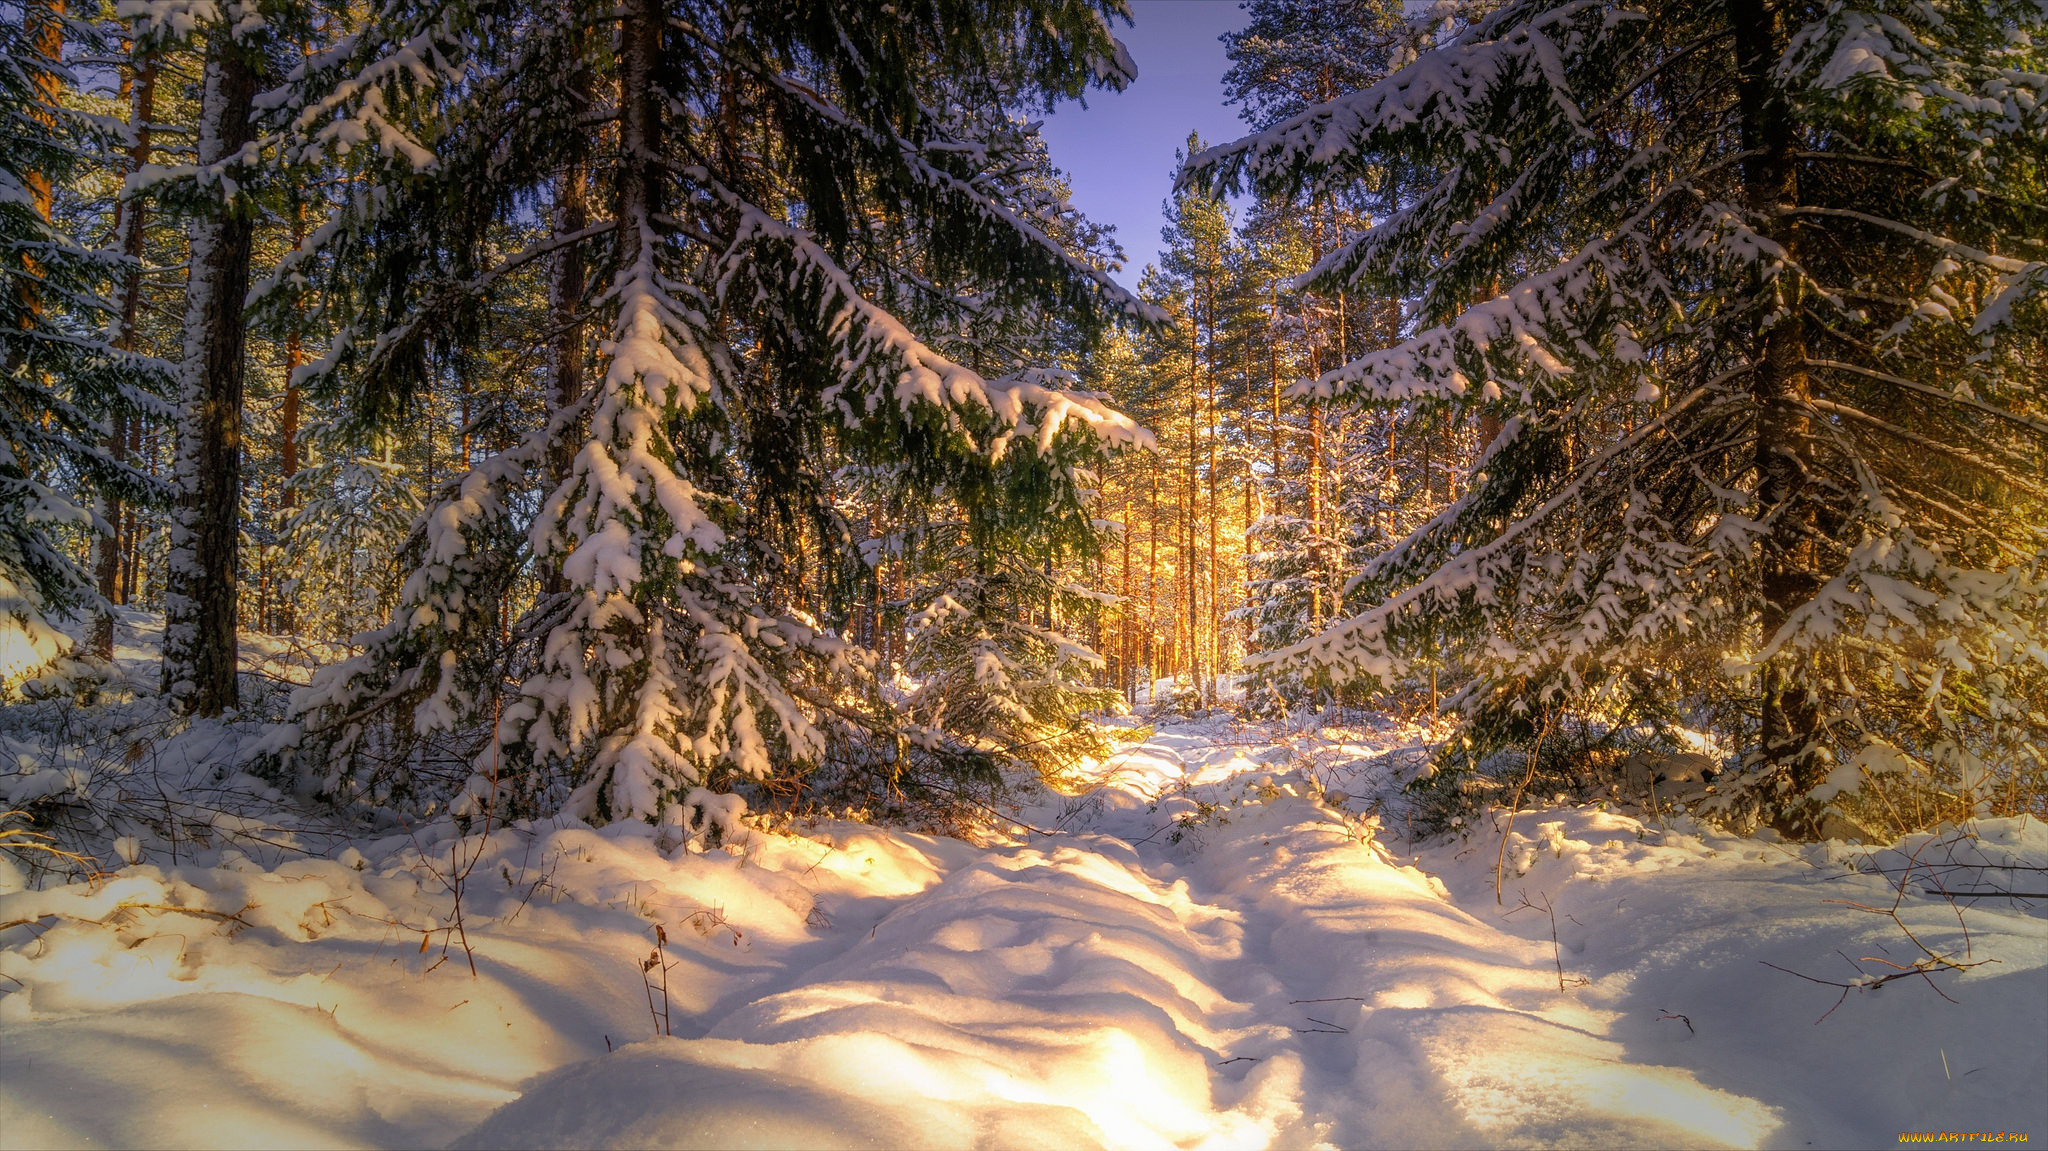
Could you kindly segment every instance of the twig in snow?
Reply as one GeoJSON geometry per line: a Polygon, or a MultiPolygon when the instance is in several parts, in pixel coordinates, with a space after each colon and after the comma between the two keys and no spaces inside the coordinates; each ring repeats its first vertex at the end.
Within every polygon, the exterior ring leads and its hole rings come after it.
{"type": "MultiPolygon", "coordinates": [[[[474,951],[466,932],[466,917],[463,903],[467,880],[488,849],[500,779],[500,748],[494,736],[488,780],[490,790],[474,854],[464,858],[463,846],[468,838],[457,829],[451,848],[450,867],[445,874],[438,869],[409,829],[408,834],[419,854],[422,865],[445,887],[452,897],[453,931],[444,935],[442,961],[446,960],[450,940],[459,941],[473,979],[479,977],[474,951]]],[[[494,702],[493,732],[497,730],[500,700],[494,702]]],[[[423,937],[422,952],[427,948],[423,937]]],[[[441,965],[437,962],[429,971],[441,965]]]]}
{"type": "Polygon", "coordinates": [[[729,933],[732,946],[745,947],[743,933],[728,921],[721,905],[715,904],[691,913],[685,921],[701,935],[707,937],[718,931],[729,933]]]}
{"type": "Polygon", "coordinates": [[[1292,1028],[1297,1033],[1315,1033],[1348,1034],[1348,1028],[1323,1020],[1313,1017],[1306,1017],[1309,1022],[1321,1025],[1315,1028],[1292,1028]]]}
{"type": "Polygon", "coordinates": [[[660,923],[652,926],[656,944],[649,957],[640,963],[651,1018],[654,1022],[657,1036],[671,1036],[670,998],[667,974],[671,965],[665,958],[666,933],[660,923]],[[660,1008],[655,1006],[655,986],[651,972],[660,970],[660,1008]]]}
{"type": "Polygon", "coordinates": [[[1946,1001],[1957,1003],[1930,978],[1933,972],[1939,970],[1961,971],[1997,960],[1958,962],[1950,955],[1936,952],[1917,936],[1899,914],[1915,869],[1925,868],[1936,891],[1956,915],[1963,936],[1965,958],[1972,956],[1970,931],[1955,898],[1947,891],[1933,865],[1920,863],[1920,853],[1937,841],[1930,839],[1908,856],[1907,866],[1899,871],[1895,879],[1886,875],[1897,891],[1890,907],[1873,906],[1846,900],[1823,900],[1889,918],[1922,954],[1922,958],[1904,965],[1883,958],[1866,956],[1859,961],[1842,956],[1858,973],[1850,982],[1823,979],[1764,961],[1764,965],[1810,982],[1841,989],[1836,1002],[1814,1022],[1816,1026],[1835,1012],[1852,992],[1880,987],[1893,981],[1917,976],[1946,1001]],[[1888,973],[1874,974],[1861,967],[1861,962],[1873,962],[1892,969],[1888,973]]]}
{"type": "Polygon", "coordinates": [[[1923,959],[1907,967],[1871,957],[1865,957],[1867,961],[1884,963],[1899,970],[1879,976],[1860,975],[1853,981],[1847,983],[1819,978],[1760,960],[1763,965],[1813,983],[1842,989],[1837,1001],[1815,1021],[1815,1026],[1822,1022],[1841,1006],[1850,992],[1878,987],[1895,980],[1916,976],[1922,977],[1934,991],[1944,999],[1952,1003],[1958,1002],[1941,990],[1931,979],[1930,972],[1944,966],[1959,970],[1981,965],[1993,960],[1979,961],[1964,964],[1938,963],[1923,959]]]}
{"type": "Polygon", "coordinates": [[[1572,987],[1589,985],[1590,980],[1583,977],[1567,977],[1562,969],[1561,952],[1554,908],[1546,893],[1539,891],[1539,896],[1543,901],[1540,906],[1528,900],[1525,891],[1518,891],[1518,907],[1508,910],[1507,915],[1526,909],[1545,911],[1549,919],[1554,961],[1560,992],[1572,987]]]}
{"type": "Polygon", "coordinates": [[[1514,819],[1526,790],[1532,782],[1538,766],[1541,748],[1551,728],[1553,709],[1546,705],[1544,712],[1544,719],[1528,758],[1527,772],[1517,787],[1510,805],[1506,822],[1502,830],[1499,851],[1497,855],[1495,885],[1497,905],[1501,904],[1505,851],[1511,835],[1514,819]]]}
{"type": "Polygon", "coordinates": [[[1658,1021],[1671,1020],[1676,1020],[1684,1023],[1690,1034],[1696,1035],[1696,1031],[1690,1020],[1685,1014],[1671,1013],[1660,1008],[1661,1013],[1658,1017],[1658,1021]]]}
{"type": "MultiPolygon", "coordinates": [[[[173,913],[211,919],[245,928],[253,925],[243,917],[252,905],[246,905],[233,913],[179,905],[131,902],[122,902],[113,909],[114,914],[124,911],[153,911],[161,913],[173,913]]],[[[93,919],[56,912],[40,916],[21,918],[0,923],[0,932],[19,926],[37,925],[44,919],[62,919],[101,926],[111,926],[112,915],[105,919],[93,919]]]]}

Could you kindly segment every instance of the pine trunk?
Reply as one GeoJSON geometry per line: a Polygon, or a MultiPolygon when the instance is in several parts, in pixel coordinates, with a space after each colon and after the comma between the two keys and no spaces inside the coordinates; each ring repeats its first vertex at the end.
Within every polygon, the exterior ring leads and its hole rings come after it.
{"type": "Polygon", "coordinates": [[[1135,706],[1135,680],[1132,672],[1133,638],[1130,616],[1132,601],[1131,577],[1132,573],[1131,534],[1133,526],[1132,500],[1126,487],[1122,517],[1121,564],[1121,602],[1118,613],[1119,631],[1119,682],[1128,706],[1135,706]]]}
{"type": "MultiPolygon", "coordinates": [[[[550,411],[558,414],[580,400],[583,388],[585,332],[577,314],[581,307],[587,279],[586,259],[581,244],[571,244],[557,252],[549,286],[549,319],[559,326],[548,348],[548,379],[550,411]]],[[[557,234],[575,234],[590,224],[587,197],[588,163],[581,144],[574,145],[565,168],[557,180],[557,234]]],[[[580,440],[573,429],[563,429],[550,449],[548,459],[549,484],[557,487],[569,479],[580,440]]],[[[541,582],[543,593],[558,593],[568,590],[557,558],[550,558],[543,567],[541,582]]],[[[589,70],[578,66],[569,82],[578,107],[586,107],[591,99],[589,70]]]]}
{"type": "Polygon", "coordinates": [[[1202,687],[1202,671],[1200,658],[1199,583],[1197,536],[1198,477],[1200,415],[1198,408],[1199,383],[1195,378],[1199,370],[1198,334],[1191,301],[1189,320],[1190,336],[1190,376],[1188,392],[1188,454],[1185,472],[1184,498],[1183,565],[1185,569],[1185,595],[1183,615],[1187,632],[1182,648],[1191,677],[1190,685],[1198,694],[1202,687]]]}
{"type": "Polygon", "coordinates": [[[1223,642],[1219,603],[1223,580],[1219,560],[1219,482],[1216,451],[1217,433],[1217,408],[1216,317],[1213,279],[1208,286],[1206,309],[1209,328],[1206,349],[1208,361],[1207,422],[1207,504],[1208,526],[1207,555],[1209,579],[1209,666],[1204,688],[1205,702],[1213,707],[1217,694],[1217,677],[1223,654],[1223,642]]]}
{"type": "MultiPolygon", "coordinates": [[[[163,689],[183,712],[214,717],[237,703],[237,602],[241,436],[245,343],[244,307],[252,245],[253,217],[250,211],[226,197],[191,227],[182,394],[176,461],[178,504],[172,522],[163,647],[163,689]]],[[[203,167],[239,152],[252,137],[251,115],[258,79],[254,54],[223,28],[215,33],[206,68],[198,159],[203,167]]]]}
{"type": "MultiPolygon", "coordinates": [[[[54,125],[62,93],[54,66],[61,65],[63,49],[64,7],[58,0],[26,4],[22,16],[25,38],[36,54],[54,67],[31,72],[30,87],[36,96],[28,115],[48,128],[54,125]]],[[[39,287],[41,264],[32,254],[21,253],[21,274],[15,278],[15,290],[20,306],[21,323],[24,328],[37,327],[43,309],[39,287]]],[[[54,200],[51,175],[33,167],[19,173],[20,185],[28,192],[31,209],[45,223],[51,222],[54,200]]],[[[23,345],[10,344],[4,362],[0,362],[0,373],[10,377],[23,367],[23,345]]]]}
{"type": "MultiPolygon", "coordinates": [[[[302,418],[302,392],[296,381],[299,370],[306,362],[301,329],[303,323],[302,312],[295,306],[292,326],[286,334],[285,377],[286,384],[279,419],[279,456],[280,492],[278,500],[278,529],[281,537],[296,507],[296,496],[292,483],[300,467],[300,430],[302,418]]],[[[297,621],[294,598],[284,594],[270,611],[268,629],[277,634],[290,634],[297,629],[297,621]]],[[[302,249],[306,234],[304,202],[294,195],[292,223],[293,251],[302,249]]]]}
{"type": "MultiPolygon", "coordinates": [[[[1771,284],[1757,276],[1758,293],[1784,293],[1791,297],[1770,308],[1760,304],[1751,391],[1755,407],[1758,514],[1771,528],[1760,542],[1759,592],[1761,641],[1768,644],[1797,609],[1809,602],[1819,585],[1813,551],[1817,517],[1806,477],[1811,474],[1810,402],[1803,320],[1796,301],[1797,281],[1786,276],[1771,284]]],[[[1783,95],[1770,75],[1784,48],[1776,18],[1761,0],[1730,0],[1737,60],[1746,204],[1762,233],[1783,246],[1792,262],[1798,261],[1798,235],[1785,210],[1798,203],[1796,136],[1783,95]]],[[[1770,661],[1761,672],[1761,763],[1781,780],[1782,792],[1792,803],[1823,781],[1827,764],[1816,754],[1821,718],[1801,676],[1800,661],[1788,655],[1770,661]]]]}
{"type": "Polygon", "coordinates": [[[1157,641],[1159,633],[1157,612],[1158,536],[1160,517],[1159,494],[1159,473],[1157,469],[1148,469],[1150,484],[1150,515],[1148,519],[1147,624],[1147,656],[1146,660],[1147,694],[1149,699],[1152,686],[1158,678],[1157,665],[1157,641]]]}
{"type": "MultiPolygon", "coordinates": [[[[146,201],[140,196],[116,201],[115,242],[126,261],[118,277],[115,296],[117,311],[112,343],[119,350],[132,351],[139,318],[142,288],[142,259],[145,247],[146,201]]],[[[110,606],[127,603],[123,565],[127,509],[118,493],[108,494],[103,511],[107,530],[98,537],[95,573],[99,594],[110,606]]],[[[151,125],[158,65],[153,57],[140,61],[130,82],[130,145],[126,172],[136,172],[151,159],[151,125]]],[[[115,462],[126,461],[133,431],[128,413],[117,406],[110,420],[104,447],[115,462]]],[[[95,620],[89,647],[99,658],[112,659],[115,622],[110,612],[102,612],[95,620]]]]}

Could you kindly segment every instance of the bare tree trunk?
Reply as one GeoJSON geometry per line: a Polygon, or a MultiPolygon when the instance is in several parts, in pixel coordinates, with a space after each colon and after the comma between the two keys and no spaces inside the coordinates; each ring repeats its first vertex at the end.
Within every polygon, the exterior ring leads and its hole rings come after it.
{"type": "MultiPolygon", "coordinates": [[[[237,607],[241,473],[241,416],[245,363],[244,297],[247,293],[254,221],[251,208],[225,197],[191,227],[182,397],[177,452],[178,507],[172,521],[163,649],[163,689],[183,712],[212,717],[237,704],[237,607]]],[[[216,165],[239,152],[252,137],[251,113],[258,80],[256,51],[223,26],[214,29],[206,63],[198,152],[201,166],[216,165]]]]}
{"type": "Polygon", "coordinates": [[[1203,689],[1206,704],[1213,706],[1216,702],[1223,643],[1221,628],[1220,603],[1223,582],[1219,559],[1219,483],[1217,453],[1217,387],[1215,290],[1212,278],[1207,285],[1206,315],[1209,328],[1206,343],[1208,366],[1207,417],[1207,483],[1209,602],[1209,659],[1208,676],[1203,689]]]}
{"type": "MultiPolygon", "coordinates": [[[[145,247],[146,200],[139,196],[116,202],[115,243],[125,260],[116,287],[117,312],[112,343],[121,351],[132,351],[138,323],[142,284],[142,259],[145,247]]],[[[103,511],[108,528],[96,541],[96,581],[101,597],[114,606],[127,604],[127,584],[122,575],[128,510],[118,492],[108,493],[103,511]]],[[[150,159],[157,61],[149,56],[138,63],[128,84],[130,105],[130,143],[126,171],[132,174],[150,159]]],[[[116,462],[126,462],[133,430],[128,412],[116,406],[111,418],[104,448],[116,462]]],[[[114,622],[111,612],[95,617],[90,649],[103,660],[113,658],[114,622]]]]}
{"type": "Polygon", "coordinates": [[[1132,673],[1133,637],[1131,624],[1132,588],[1132,573],[1131,536],[1134,525],[1132,515],[1133,506],[1129,491],[1126,486],[1122,516],[1121,565],[1121,601],[1118,612],[1119,631],[1118,642],[1118,662],[1119,684],[1128,706],[1135,706],[1135,680],[1132,673]]]}
{"type": "Polygon", "coordinates": [[[1309,541],[1312,626],[1319,627],[1324,618],[1324,550],[1322,545],[1323,443],[1323,426],[1320,406],[1315,398],[1305,400],[1309,415],[1309,541]]]}
{"type": "Polygon", "coordinates": [[[1147,622],[1147,657],[1146,661],[1147,691],[1149,697],[1152,685],[1158,679],[1157,666],[1157,641],[1159,634],[1157,607],[1158,542],[1159,524],[1159,474],[1157,468],[1148,468],[1150,484],[1150,515],[1148,522],[1147,622]]]}
{"type": "MultiPolygon", "coordinates": [[[[297,381],[297,372],[306,362],[299,319],[300,313],[295,304],[293,324],[286,333],[285,377],[286,383],[279,420],[280,490],[277,517],[280,539],[296,507],[296,494],[291,484],[300,468],[300,429],[302,413],[302,393],[297,381]]],[[[291,634],[297,627],[295,604],[290,595],[279,596],[267,627],[276,634],[291,634]]],[[[295,194],[293,198],[292,229],[293,251],[301,250],[306,235],[304,202],[295,194]]]]}
{"type": "MultiPolygon", "coordinates": [[[[1797,609],[1809,602],[1819,586],[1813,554],[1817,517],[1808,481],[1812,468],[1809,385],[1802,316],[1795,298],[1759,328],[1751,389],[1757,420],[1756,457],[1759,515],[1772,526],[1760,543],[1761,642],[1769,643],[1797,609]]],[[[1795,264],[1798,258],[1798,230],[1782,212],[1799,202],[1795,129],[1771,75],[1784,46],[1777,18],[1761,0],[1729,0],[1738,71],[1746,207],[1756,216],[1758,229],[1784,247],[1795,264]]],[[[1761,753],[1763,763],[1785,783],[1788,804],[1818,785],[1829,769],[1817,752],[1821,716],[1801,677],[1797,659],[1787,656],[1770,661],[1761,672],[1761,753]]],[[[1788,275],[1781,290],[1796,292],[1799,284],[1788,275]]]]}
{"type": "MultiPolygon", "coordinates": [[[[552,412],[561,413],[582,398],[586,334],[577,316],[587,284],[587,261],[580,244],[565,247],[557,253],[549,287],[549,321],[558,326],[548,351],[549,404],[552,412]]],[[[566,166],[557,181],[557,233],[565,236],[589,226],[587,152],[580,140],[573,145],[566,166]]],[[[575,429],[564,429],[548,451],[548,480],[556,487],[570,479],[579,439],[575,429]]],[[[592,98],[590,70],[578,66],[571,78],[572,98],[578,107],[587,106],[592,98]]],[[[548,559],[541,573],[542,593],[557,593],[568,590],[557,558],[548,559]]]]}
{"type": "Polygon", "coordinates": [[[1194,314],[1194,300],[1191,292],[1189,301],[1190,373],[1188,392],[1188,455],[1185,473],[1184,497],[1185,521],[1183,535],[1186,598],[1183,605],[1187,634],[1183,647],[1191,677],[1191,687],[1199,693],[1202,687],[1202,671],[1200,655],[1199,586],[1197,535],[1197,463],[1200,453],[1197,373],[1199,368],[1198,331],[1194,314]]]}

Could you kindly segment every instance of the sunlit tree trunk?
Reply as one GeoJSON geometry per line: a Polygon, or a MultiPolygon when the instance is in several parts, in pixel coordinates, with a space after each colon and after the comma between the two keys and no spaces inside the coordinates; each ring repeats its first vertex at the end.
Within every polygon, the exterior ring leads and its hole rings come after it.
{"type": "MultiPolygon", "coordinates": [[[[245,343],[244,300],[248,286],[254,219],[252,209],[230,196],[207,208],[191,227],[182,395],[175,473],[179,497],[172,523],[163,648],[163,689],[183,712],[211,717],[237,705],[237,609],[245,343]]],[[[256,52],[222,25],[213,32],[205,68],[197,160],[202,167],[219,164],[253,139],[251,116],[259,76],[256,52]]]]}
{"type": "MultiPolygon", "coordinates": [[[[142,259],[145,247],[146,201],[140,196],[116,201],[114,230],[116,245],[125,261],[115,285],[116,316],[112,342],[118,350],[133,351],[142,295],[142,259]]],[[[118,493],[108,493],[102,511],[107,527],[96,541],[95,577],[99,593],[110,605],[127,603],[128,582],[122,578],[130,512],[118,493]]],[[[158,65],[154,57],[144,57],[137,64],[127,84],[130,107],[129,139],[126,172],[133,173],[149,161],[158,65]]],[[[110,457],[122,463],[128,459],[134,421],[125,410],[117,406],[111,416],[105,447],[110,457]]],[[[113,658],[114,620],[109,612],[95,618],[90,647],[101,659],[113,658]]]]}

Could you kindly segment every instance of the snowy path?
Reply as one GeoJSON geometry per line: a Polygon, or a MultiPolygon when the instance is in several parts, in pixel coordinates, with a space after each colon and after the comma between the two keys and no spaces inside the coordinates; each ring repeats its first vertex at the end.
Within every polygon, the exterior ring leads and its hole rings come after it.
{"type": "MultiPolygon", "coordinates": [[[[1063,833],[997,849],[840,823],[809,839],[758,835],[744,854],[664,855],[632,829],[501,835],[472,895],[480,977],[417,949],[426,916],[448,912],[400,851],[361,873],[327,862],[122,873],[169,904],[257,908],[231,939],[192,917],[134,914],[122,929],[60,922],[37,944],[0,953],[5,1075],[0,1077],[0,1144],[587,1146],[1084,1146],[1889,1145],[1898,1130],[2048,1130],[2038,1086],[2048,1063],[2048,931],[2024,911],[1973,910],[1974,948],[2001,964],[1943,980],[1961,1006],[1905,985],[1853,1001],[1816,1029],[1832,993],[1758,967],[1758,958],[1817,972],[1848,939],[1901,942],[1823,898],[1872,898],[1883,882],[1763,844],[1662,834],[1598,811],[1525,814],[1510,891],[1556,901],[1561,949],[1553,956],[1548,916],[1494,905],[1492,837],[1426,850],[1421,869],[1394,858],[1365,823],[1313,798],[1312,770],[1258,734],[1172,728],[1116,758],[1092,795],[1024,818],[1063,833]],[[648,953],[652,919],[668,929],[673,1038],[653,1038],[638,958],[648,953]]],[[[2039,824],[2010,830],[2029,859],[2048,853],[2039,824]]],[[[1909,909],[1930,939],[1941,932],[1936,905],[1909,909]]],[[[1391,728],[1357,735],[1367,753],[1401,738],[1391,728]]]]}

